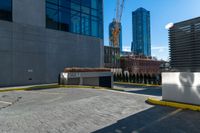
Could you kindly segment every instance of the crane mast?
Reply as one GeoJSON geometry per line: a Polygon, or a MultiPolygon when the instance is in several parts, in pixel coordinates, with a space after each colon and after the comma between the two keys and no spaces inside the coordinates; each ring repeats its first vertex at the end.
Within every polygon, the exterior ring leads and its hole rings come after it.
{"type": "Polygon", "coordinates": [[[119,43],[121,30],[120,27],[121,29],[120,24],[121,26],[121,20],[123,12],[125,0],[116,0],[116,15],[114,19],[113,20],[113,24],[114,24],[112,29],[111,34],[110,40],[112,45],[115,47],[119,47],[119,43]]]}
{"type": "Polygon", "coordinates": [[[116,17],[115,18],[117,22],[118,20],[119,14],[119,10],[120,0],[117,0],[116,7],[116,17]]]}
{"type": "Polygon", "coordinates": [[[125,0],[117,0],[116,11],[116,18],[115,18],[117,22],[121,22],[121,18],[123,13],[124,5],[125,0]]]}

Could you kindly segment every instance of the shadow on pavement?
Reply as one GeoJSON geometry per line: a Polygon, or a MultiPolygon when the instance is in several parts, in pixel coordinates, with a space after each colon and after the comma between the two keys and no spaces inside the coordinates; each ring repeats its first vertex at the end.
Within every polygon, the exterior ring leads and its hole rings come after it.
{"type": "Polygon", "coordinates": [[[24,90],[29,91],[33,91],[46,90],[51,89],[60,88],[60,86],[58,85],[50,85],[48,86],[37,86],[29,87],[24,90]]]}
{"type": "Polygon", "coordinates": [[[120,120],[113,124],[109,126],[103,128],[92,133],[199,133],[200,129],[199,122],[200,124],[200,113],[198,112],[189,111],[177,109],[166,107],[156,106],[133,115],[120,120]]]}
{"type": "Polygon", "coordinates": [[[157,89],[153,88],[155,89],[149,88],[140,90],[135,90],[125,91],[128,92],[139,94],[150,95],[158,96],[162,96],[162,89],[157,89]]]}
{"type": "Polygon", "coordinates": [[[162,88],[160,87],[148,86],[144,86],[130,85],[126,84],[128,85],[122,84],[115,84],[115,86],[120,88],[124,89],[125,92],[127,92],[139,94],[149,95],[158,96],[162,96],[162,88]]]}

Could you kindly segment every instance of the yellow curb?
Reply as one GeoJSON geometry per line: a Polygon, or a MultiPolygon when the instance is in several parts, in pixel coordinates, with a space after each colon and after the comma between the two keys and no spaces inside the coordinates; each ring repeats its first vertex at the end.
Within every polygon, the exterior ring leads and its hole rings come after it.
{"type": "Polygon", "coordinates": [[[164,106],[174,107],[175,108],[186,109],[196,111],[200,111],[200,106],[196,105],[187,104],[174,102],[164,101],[154,98],[148,98],[147,101],[148,102],[152,104],[164,106]]]}
{"type": "Polygon", "coordinates": [[[147,86],[160,87],[162,85],[158,85],[144,84],[135,83],[123,82],[113,82],[116,84],[126,84],[124,85],[128,84],[126,85],[132,85],[143,86],[147,86]]]}
{"type": "Polygon", "coordinates": [[[92,86],[81,86],[77,85],[79,86],[75,85],[35,85],[37,86],[28,87],[16,88],[0,89],[0,92],[4,92],[15,91],[29,91],[36,90],[49,89],[64,88],[64,89],[67,88],[65,89],[70,88],[84,88],[82,89],[86,88],[91,89],[89,88],[93,89],[104,90],[109,88],[100,87],[92,86]]]}
{"type": "Polygon", "coordinates": [[[22,91],[26,89],[24,88],[15,88],[13,89],[6,89],[0,90],[0,92],[4,92],[15,91],[22,91]]]}

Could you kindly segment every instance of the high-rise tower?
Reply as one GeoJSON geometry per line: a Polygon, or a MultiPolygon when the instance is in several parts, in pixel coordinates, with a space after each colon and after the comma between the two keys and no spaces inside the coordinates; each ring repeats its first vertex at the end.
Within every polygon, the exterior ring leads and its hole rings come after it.
{"type": "Polygon", "coordinates": [[[138,55],[151,56],[151,45],[150,28],[150,12],[143,8],[138,8],[136,11],[132,12],[132,21],[133,39],[131,49],[132,52],[134,52],[134,54],[138,55]]]}
{"type": "MultiPolygon", "coordinates": [[[[115,46],[114,45],[112,39],[113,35],[112,37],[112,33],[114,30],[115,23],[119,23],[118,22],[114,21],[110,23],[109,26],[109,45],[113,47],[117,47],[115,46]]],[[[120,22],[119,25],[119,27],[120,31],[118,39],[120,40],[117,40],[118,44],[118,46],[116,46],[120,48],[120,52],[122,52],[123,51],[122,46],[122,26],[120,22]]]]}

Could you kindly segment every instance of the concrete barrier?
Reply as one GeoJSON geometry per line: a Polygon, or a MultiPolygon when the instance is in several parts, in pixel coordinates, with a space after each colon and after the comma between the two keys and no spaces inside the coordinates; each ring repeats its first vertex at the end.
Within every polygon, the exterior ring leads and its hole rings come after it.
{"type": "Polygon", "coordinates": [[[163,73],[162,74],[162,94],[163,100],[169,101],[173,101],[178,102],[191,104],[200,105],[200,73],[196,72],[197,73],[187,72],[165,72],[163,73]]]}
{"type": "Polygon", "coordinates": [[[80,85],[95,86],[106,87],[113,88],[113,76],[112,72],[64,72],[60,74],[60,84],[63,85],[80,85]]]}

